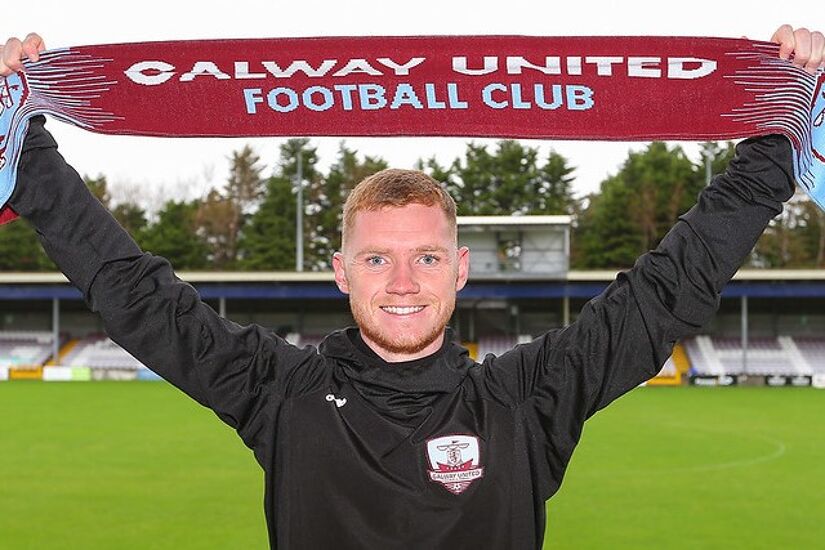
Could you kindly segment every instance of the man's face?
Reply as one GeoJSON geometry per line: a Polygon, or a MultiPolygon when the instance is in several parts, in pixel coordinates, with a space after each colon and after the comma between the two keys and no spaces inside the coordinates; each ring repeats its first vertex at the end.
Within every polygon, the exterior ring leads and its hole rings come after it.
{"type": "Polygon", "coordinates": [[[457,248],[454,233],[440,207],[411,204],[403,207],[389,207],[374,211],[358,211],[347,235],[344,250],[333,257],[336,282],[342,292],[349,294],[351,310],[365,341],[378,355],[390,362],[412,360],[434,353],[442,345],[444,330],[454,310],[456,292],[465,286],[468,274],[469,250],[465,247],[457,248]]]}

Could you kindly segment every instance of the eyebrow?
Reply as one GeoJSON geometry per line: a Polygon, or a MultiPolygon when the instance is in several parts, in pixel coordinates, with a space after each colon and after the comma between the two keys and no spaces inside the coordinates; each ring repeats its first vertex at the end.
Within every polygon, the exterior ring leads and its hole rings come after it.
{"type": "MultiPolygon", "coordinates": [[[[428,252],[438,252],[446,255],[448,251],[445,247],[437,245],[425,245],[410,249],[411,252],[423,253],[428,252]]],[[[366,248],[356,253],[355,257],[372,254],[381,255],[386,255],[392,252],[390,249],[384,248],[366,248]]]]}

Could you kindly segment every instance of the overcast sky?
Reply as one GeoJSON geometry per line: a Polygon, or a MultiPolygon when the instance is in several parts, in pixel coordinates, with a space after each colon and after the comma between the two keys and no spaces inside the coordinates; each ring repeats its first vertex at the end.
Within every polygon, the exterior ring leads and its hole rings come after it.
{"type": "MultiPolygon", "coordinates": [[[[49,48],[92,44],[183,39],[283,37],[292,36],[480,34],[575,35],[665,35],[742,37],[767,40],[781,23],[825,30],[825,12],[820,1],[781,2],[698,0],[687,2],[591,1],[498,1],[418,0],[414,2],[333,0],[190,2],[147,0],[137,2],[38,0],[13,13],[7,6],[1,19],[4,36],[23,35],[34,30],[43,35],[49,48]]],[[[228,170],[227,155],[249,142],[267,163],[266,174],[270,174],[280,138],[180,139],[107,136],[89,133],[53,120],[48,126],[57,138],[64,156],[83,174],[105,174],[119,195],[127,188],[140,187],[143,200],[151,204],[165,197],[199,196],[208,185],[220,185],[228,170]]],[[[629,143],[528,141],[546,153],[551,148],[569,158],[576,171],[578,195],[593,191],[604,177],[617,171],[629,148],[639,149],[644,145],[629,143]]],[[[383,156],[393,167],[411,167],[417,158],[433,156],[446,163],[464,151],[466,138],[347,138],[348,145],[363,154],[383,156]]],[[[324,167],[333,161],[340,138],[314,138],[324,167]]],[[[697,145],[686,142],[683,146],[692,158],[697,158],[697,145]]]]}

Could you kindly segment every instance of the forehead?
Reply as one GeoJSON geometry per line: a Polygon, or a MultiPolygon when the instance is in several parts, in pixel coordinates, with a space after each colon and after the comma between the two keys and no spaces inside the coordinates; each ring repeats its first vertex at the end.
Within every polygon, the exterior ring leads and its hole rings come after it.
{"type": "Polygon", "coordinates": [[[355,213],[352,226],[348,228],[347,240],[349,247],[360,249],[373,244],[386,246],[394,244],[405,245],[433,242],[443,244],[455,241],[454,229],[450,224],[444,211],[437,205],[429,206],[418,204],[409,204],[401,207],[385,207],[375,210],[363,210],[355,213]]]}

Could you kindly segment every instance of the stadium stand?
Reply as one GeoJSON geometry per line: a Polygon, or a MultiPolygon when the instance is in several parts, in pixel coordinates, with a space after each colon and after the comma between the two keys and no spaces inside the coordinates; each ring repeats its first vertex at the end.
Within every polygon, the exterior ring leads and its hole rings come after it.
{"type": "Polygon", "coordinates": [[[687,340],[684,345],[691,363],[692,373],[702,376],[740,375],[763,376],[810,376],[815,373],[825,371],[825,339],[780,337],[772,338],[753,338],[749,340],[746,355],[740,339],[722,338],[704,335],[687,340]]]}
{"type": "Polygon", "coordinates": [[[88,367],[92,369],[136,369],[147,368],[122,348],[107,337],[98,336],[87,338],[78,342],[62,361],[64,366],[77,367],[88,367]]]}
{"type": "Polygon", "coordinates": [[[483,361],[487,354],[491,354],[498,356],[509,350],[518,344],[532,341],[533,337],[530,335],[510,336],[506,335],[502,336],[496,335],[494,336],[480,337],[478,343],[476,360],[483,361]]]}
{"type": "Polygon", "coordinates": [[[819,338],[800,338],[798,337],[793,339],[799,352],[810,365],[816,374],[825,374],[825,339],[819,338]]]}
{"type": "Polygon", "coordinates": [[[40,367],[48,361],[52,354],[53,335],[49,332],[33,331],[1,331],[0,336],[0,365],[7,368],[40,367]]]}

